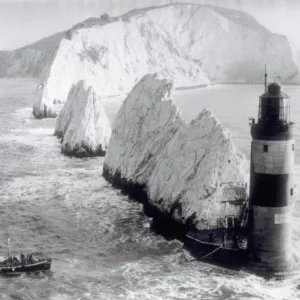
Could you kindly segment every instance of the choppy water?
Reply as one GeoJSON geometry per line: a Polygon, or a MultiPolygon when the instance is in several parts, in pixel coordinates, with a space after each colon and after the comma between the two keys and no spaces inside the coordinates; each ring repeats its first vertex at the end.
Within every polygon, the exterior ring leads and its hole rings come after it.
{"type": "MultiPolygon", "coordinates": [[[[1,299],[162,299],[237,299],[300,299],[300,274],[282,282],[266,280],[243,271],[232,271],[208,264],[188,261],[180,243],[176,241],[166,241],[149,230],[150,221],[142,212],[141,206],[111,187],[102,177],[102,158],[76,159],[65,157],[61,154],[58,141],[53,135],[55,120],[34,120],[31,114],[33,92],[36,87],[36,82],[28,80],[0,80],[0,245],[5,256],[6,231],[10,230],[12,246],[15,254],[20,252],[41,251],[48,253],[53,259],[52,271],[49,275],[26,276],[15,278],[0,278],[0,291],[1,299]]],[[[252,94],[250,89],[246,91],[247,97],[243,97],[244,90],[239,86],[231,88],[222,101],[229,101],[222,110],[217,104],[216,114],[220,113],[220,120],[230,127],[239,146],[244,150],[250,142],[245,109],[249,108],[253,116],[256,109],[256,102],[260,89],[253,96],[253,102],[245,102],[252,94]],[[231,109],[236,111],[237,119],[232,119],[231,109]],[[233,94],[241,95],[238,99],[231,99],[233,94]]],[[[177,102],[183,109],[183,114],[188,120],[204,106],[209,106],[219,101],[221,87],[210,90],[179,91],[175,96],[177,102]]],[[[115,113],[119,102],[110,103],[105,104],[111,118],[115,113]]],[[[300,250],[300,232],[296,229],[294,233],[295,248],[300,250]]],[[[291,104],[300,108],[295,98],[291,104]]],[[[299,224],[295,213],[295,225],[299,224]]],[[[300,88],[295,93],[300,95],[300,88]]]]}

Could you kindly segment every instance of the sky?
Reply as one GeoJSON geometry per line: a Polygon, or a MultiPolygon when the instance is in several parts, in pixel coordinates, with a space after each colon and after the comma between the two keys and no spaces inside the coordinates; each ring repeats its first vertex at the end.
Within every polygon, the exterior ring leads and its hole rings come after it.
{"type": "MultiPolygon", "coordinates": [[[[0,50],[10,50],[24,46],[57,32],[69,29],[75,24],[89,17],[97,17],[104,13],[108,13],[112,15],[118,15],[136,7],[140,7],[170,3],[170,0],[0,0],[0,50]]],[[[271,30],[279,33],[288,34],[297,39],[300,26],[300,0],[188,0],[173,0],[173,2],[183,2],[206,3],[244,10],[254,15],[260,22],[271,30]]]]}

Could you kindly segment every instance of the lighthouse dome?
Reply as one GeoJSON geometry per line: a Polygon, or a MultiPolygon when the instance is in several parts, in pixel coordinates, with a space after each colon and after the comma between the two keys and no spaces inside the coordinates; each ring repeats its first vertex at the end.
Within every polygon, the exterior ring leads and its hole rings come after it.
{"type": "Polygon", "coordinates": [[[278,83],[275,82],[268,85],[268,93],[272,95],[280,95],[281,93],[281,85],[278,83]]]}

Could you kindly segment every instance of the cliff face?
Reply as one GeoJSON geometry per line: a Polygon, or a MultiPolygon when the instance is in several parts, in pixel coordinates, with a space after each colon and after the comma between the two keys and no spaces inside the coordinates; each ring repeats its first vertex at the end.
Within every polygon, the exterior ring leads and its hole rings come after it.
{"type": "Polygon", "coordinates": [[[108,142],[111,134],[111,130],[106,113],[100,99],[92,89],[91,87],[86,87],[84,81],[80,81],[71,88],[67,101],[62,110],[56,122],[55,135],[62,139],[62,144],[61,149],[64,154],[78,157],[89,156],[101,156],[105,154],[108,142]]]}
{"type": "Polygon", "coordinates": [[[58,33],[53,35],[39,41],[31,45],[26,46],[12,51],[0,51],[0,77],[30,77],[37,78],[42,80],[48,77],[49,73],[50,67],[54,59],[61,40],[65,33],[58,33]]]}
{"type": "Polygon", "coordinates": [[[269,32],[249,15],[238,11],[196,4],[175,4],[166,6],[135,10],[117,18],[93,19],[74,27],[62,41],[52,65],[41,100],[46,106],[50,106],[55,100],[65,102],[70,89],[73,84],[83,79],[102,97],[126,93],[147,73],[157,73],[173,81],[175,86],[188,86],[218,82],[262,82],[264,64],[268,63],[268,71],[273,77],[280,76],[282,82],[299,82],[299,70],[294,61],[292,50],[286,38],[269,32]]]}
{"type": "Polygon", "coordinates": [[[161,80],[153,75],[147,75],[137,84],[125,100],[116,117],[113,126],[112,133],[105,159],[103,172],[106,179],[110,181],[115,185],[125,189],[139,189],[147,195],[148,200],[158,211],[166,213],[180,223],[192,222],[194,226],[200,229],[223,226],[224,216],[229,215],[240,216],[242,206],[246,197],[246,176],[243,170],[247,160],[235,147],[230,138],[230,133],[220,125],[210,112],[204,111],[194,120],[190,124],[186,124],[181,118],[178,109],[170,99],[172,84],[167,80],[161,80]]]}

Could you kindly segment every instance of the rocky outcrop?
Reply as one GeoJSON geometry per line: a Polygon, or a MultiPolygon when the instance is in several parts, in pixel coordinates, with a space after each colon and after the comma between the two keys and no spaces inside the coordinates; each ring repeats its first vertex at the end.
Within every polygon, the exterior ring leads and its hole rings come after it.
{"type": "Polygon", "coordinates": [[[63,140],[61,148],[63,153],[67,155],[79,157],[90,156],[104,156],[111,133],[111,129],[109,123],[106,113],[100,99],[96,94],[91,87],[87,87],[84,81],[80,81],[71,88],[67,101],[59,115],[56,122],[55,135],[63,140]]]}
{"type": "Polygon", "coordinates": [[[198,229],[222,227],[225,215],[240,216],[241,210],[246,198],[246,175],[244,171],[246,160],[233,144],[228,130],[222,127],[211,113],[205,110],[194,120],[188,125],[181,119],[179,110],[170,99],[172,85],[171,81],[158,79],[156,75],[147,75],[135,86],[122,105],[113,123],[112,135],[110,140],[105,158],[103,172],[104,177],[114,185],[123,189],[145,204],[146,210],[157,217],[162,223],[176,225],[179,231],[185,232],[189,227],[197,227],[198,229]]]}
{"type": "Polygon", "coordinates": [[[36,91],[34,95],[33,114],[33,116],[37,119],[49,118],[53,118],[57,117],[57,113],[54,110],[54,106],[52,102],[50,103],[45,102],[42,96],[44,90],[45,84],[46,83],[42,83],[37,86],[37,87],[36,91]]]}
{"type": "Polygon", "coordinates": [[[135,10],[119,17],[88,20],[73,28],[62,41],[50,71],[42,97],[45,104],[49,106],[55,101],[65,102],[70,89],[73,84],[83,79],[102,97],[128,93],[133,87],[146,73],[160,73],[164,78],[172,80],[175,86],[192,86],[220,82],[263,82],[264,65],[268,63],[268,71],[273,77],[280,76],[281,82],[300,82],[299,69],[294,60],[293,54],[289,43],[284,36],[273,34],[262,26],[252,17],[244,12],[205,5],[191,4],[175,4],[135,10]]]}

